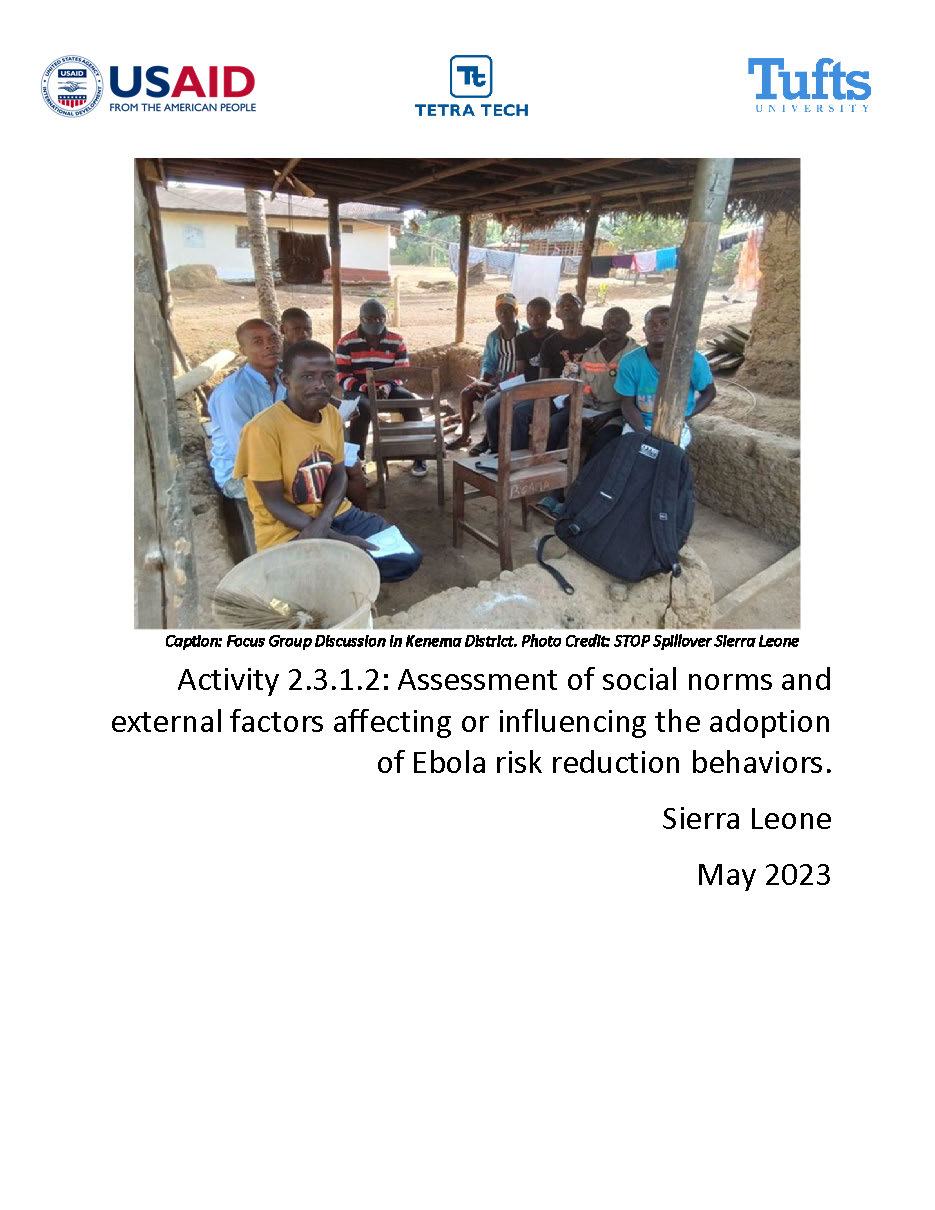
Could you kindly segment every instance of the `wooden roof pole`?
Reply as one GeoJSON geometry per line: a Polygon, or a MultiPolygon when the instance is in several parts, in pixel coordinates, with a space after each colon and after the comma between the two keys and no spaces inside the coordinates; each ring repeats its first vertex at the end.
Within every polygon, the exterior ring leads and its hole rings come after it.
{"type": "Polygon", "coordinates": [[[386,195],[399,193],[457,175],[476,170],[497,161],[498,157],[489,158],[466,161],[438,170],[402,184],[393,186],[382,191],[386,195]]]}
{"type": "MultiPolygon", "coordinates": [[[[542,197],[534,202],[519,200],[515,203],[491,204],[491,210],[495,213],[501,212],[511,216],[529,212],[545,212],[549,209],[588,201],[594,196],[600,196],[606,209],[613,209],[612,200],[628,196],[634,198],[639,194],[645,194],[648,201],[654,201],[653,194],[677,191],[683,186],[686,191],[693,188],[693,179],[697,179],[697,170],[693,167],[684,173],[648,178],[629,184],[618,184],[542,197]]],[[[766,161],[759,165],[742,167],[733,174],[734,183],[765,177],[797,172],[797,162],[790,160],[778,161],[766,161]]]]}
{"type": "Polygon", "coordinates": [[[342,335],[342,288],[341,265],[341,239],[339,209],[340,203],[334,196],[327,198],[328,208],[328,228],[331,264],[332,315],[333,348],[336,349],[342,335]]]}
{"type": "Polygon", "coordinates": [[[465,324],[466,302],[468,279],[468,259],[470,242],[471,220],[471,215],[465,212],[460,215],[460,234],[456,306],[456,321],[455,342],[460,343],[464,341],[465,335],[465,324]]]}
{"type": "Polygon", "coordinates": [[[730,184],[733,159],[699,159],[685,237],[680,249],[678,271],[673,294],[668,332],[664,345],[653,411],[653,435],[677,444],[680,440],[693,361],[704,303],[730,184]]]}
{"type": "Polygon", "coordinates": [[[601,203],[599,197],[592,197],[584,225],[581,252],[581,258],[578,269],[576,291],[582,302],[586,301],[587,293],[587,284],[590,271],[593,250],[601,209],[601,203]]]}
{"type": "Polygon", "coordinates": [[[544,173],[531,175],[488,187],[481,191],[458,196],[451,200],[464,202],[482,199],[487,200],[491,206],[495,205],[490,199],[506,193],[557,180],[595,172],[632,161],[629,159],[615,158],[589,161],[574,168],[566,167],[544,173]]]}
{"type": "Polygon", "coordinates": [[[278,191],[284,181],[300,162],[300,158],[289,159],[277,176],[271,191],[269,201],[272,202],[275,198],[278,191]]]}

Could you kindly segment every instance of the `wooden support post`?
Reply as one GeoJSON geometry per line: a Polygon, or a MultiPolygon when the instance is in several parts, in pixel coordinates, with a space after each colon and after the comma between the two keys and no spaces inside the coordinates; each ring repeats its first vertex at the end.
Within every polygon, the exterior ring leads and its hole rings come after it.
{"type": "Polygon", "coordinates": [[[465,337],[465,320],[468,277],[468,256],[470,243],[471,217],[469,213],[461,213],[460,218],[460,237],[456,305],[456,325],[455,340],[457,344],[463,342],[465,337]]]}
{"type": "Polygon", "coordinates": [[[328,197],[328,226],[331,267],[333,347],[336,348],[343,334],[342,308],[341,243],[339,205],[338,198],[328,197]]]}
{"type": "Polygon", "coordinates": [[[235,359],[236,355],[232,350],[220,350],[198,366],[191,368],[186,367],[186,373],[174,377],[173,382],[176,400],[180,399],[201,387],[222,368],[235,359]]]}
{"type": "Polygon", "coordinates": [[[673,294],[668,332],[664,347],[653,411],[652,435],[678,444],[680,440],[694,354],[711,270],[718,247],[719,233],[730,183],[733,158],[698,160],[686,233],[680,250],[678,270],[673,294]]]}
{"type": "Polygon", "coordinates": [[[191,627],[196,623],[198,595],[192,546],[192,514],[182,460],[182,451],[172,374],[172,359],[168,331],[168,313],[156,251],[159,245],[159,212],[152,194],[146,190],[145,167],[139,163],[134,174],[134,282],[135,416],[134,439],[135,525],[135,614],[137,628],[191,627]]]}
{"type": "Polygon", "coordinates": [[[581,258],[578,271],[576,291],[581,300],[586,302],[587,292],[587,285],[595,239],[600,213],[600,198],[592,197],[585,221],[581,252],[581,258]]]}
{"type": "Polygon", "coordinates": [[[397,330],[401,325],[400,283],[400,276],[394,276],[392,285],[393,291],[393,325],[397,330]]]}

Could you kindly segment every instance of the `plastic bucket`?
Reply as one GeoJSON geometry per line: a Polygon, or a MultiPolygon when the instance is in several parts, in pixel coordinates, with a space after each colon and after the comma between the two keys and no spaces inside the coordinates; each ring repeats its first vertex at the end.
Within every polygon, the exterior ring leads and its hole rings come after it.
{"type": "Polygon", "coordinates": [[[380,591],[380,575],[374,560],[364,551],[348,543],[331,539],[293,541],[261,551],[236,565],[220,582],[217,589],[255,594],[265,599],[277,598],[324,617],[322,629],[366,629],[372,626],[372,607],[380,591]]]}

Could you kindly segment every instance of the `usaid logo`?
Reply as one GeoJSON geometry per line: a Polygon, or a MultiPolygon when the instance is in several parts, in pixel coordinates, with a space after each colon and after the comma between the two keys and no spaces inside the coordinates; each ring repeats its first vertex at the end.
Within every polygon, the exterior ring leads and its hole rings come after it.
{"type": "Polygon", "coordinates": [[[90,112],[96,107],[103,93],[103,80],[100,72],[93,62],[81,56],[64,56],[53,61],[42,75],[41,92],[44,100],[52,111],[69,118],[78,117],[90,112]]]}
{"type": "Polygon", "coordinates": [[[450,60],[450,93],[452,97],[467,98],[491,97],[492,93],[492,58],[487,55],[453,55],[450,60]]]}

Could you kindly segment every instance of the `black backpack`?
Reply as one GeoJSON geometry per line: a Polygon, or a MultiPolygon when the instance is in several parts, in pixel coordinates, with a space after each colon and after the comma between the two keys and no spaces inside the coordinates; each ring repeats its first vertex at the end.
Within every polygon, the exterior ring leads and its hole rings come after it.
{"type": "Polygon", "coordinates": [[[578,554],[622,580],[635,582],[662,571],[680,575],[679,551],[689,534],[695,513],[691,471],[686,453],[678,446],[645,433],[630,432],[605,446],[582,470],[567,494],[564,513],[555,525],[555,534],[542,537],[537,548],[537,559],[569,595],[575,589],[543,558],[543,547],[552,536],[558,536],[578,554]]]}

